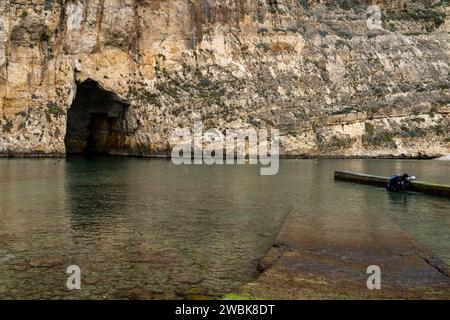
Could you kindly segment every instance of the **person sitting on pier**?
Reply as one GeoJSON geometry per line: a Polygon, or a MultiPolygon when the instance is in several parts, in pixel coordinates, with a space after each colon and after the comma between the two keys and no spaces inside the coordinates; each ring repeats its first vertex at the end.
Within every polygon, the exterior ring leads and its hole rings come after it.
{"type": "Polygon", "coordinates": [[[390,178],[387,188],[389,191],[396,192],[404,192],[405,190],[405,186],[409,181],[409,175],[405,173],[401,176],[399,175],[395,175],[390,178]]]}

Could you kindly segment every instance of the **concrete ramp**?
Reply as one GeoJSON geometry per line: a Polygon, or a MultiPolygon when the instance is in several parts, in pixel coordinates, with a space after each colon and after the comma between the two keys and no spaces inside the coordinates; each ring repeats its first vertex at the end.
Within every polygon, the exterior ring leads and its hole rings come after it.
{"type": "Polygon", "coordinates": [[[290,213],[273,246],[259,264],[260,276],[255,280],[242,288],[242,293],[255,297],[278,299],[450,299],[450,273],[447,265],[412,238],[403,230],[388,218],[381,216],[375,225],[367,225],[362,220],[355,226],[354,222],[318,226],[313,217],[302,215],[300,209],[290,213]],[[378,265],[381,269],[381,290],[368,290],[366,282],[369,276],[366,272],[369,265],[378,265]]]}

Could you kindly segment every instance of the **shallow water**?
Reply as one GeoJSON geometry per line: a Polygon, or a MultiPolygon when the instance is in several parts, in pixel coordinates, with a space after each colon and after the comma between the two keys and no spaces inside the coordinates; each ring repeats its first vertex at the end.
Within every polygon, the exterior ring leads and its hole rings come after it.
{"type": "Polygon", "coordinates": [[[404,172],[416,175],[418,179],[450,184],[450,163],[441,161],[374,160],[281,160],[279,175],[273,176],[259,176],[259,166],[175,166],[169,160],[129,158],[92,158],[72,157],[67,160],[47,159],[0,159],[0,298],[179,298],[209,295],[218,296],[233,291],[256,276],[256,263],[270,247],[288,212],[306,216],[319,226],[323,224],[348,225],[364,222],[369,227],[382,216],[399,225],[413,237],[450,264],[450,203],[449,199],[417,194],[391,195],[381,188],[333,181],[333,170],[349,170],[381,175],[404,172]],[[80,266],[83,280],[82,290],[69,291],[66,287],[66,267],[73,264],[80,266]]]}

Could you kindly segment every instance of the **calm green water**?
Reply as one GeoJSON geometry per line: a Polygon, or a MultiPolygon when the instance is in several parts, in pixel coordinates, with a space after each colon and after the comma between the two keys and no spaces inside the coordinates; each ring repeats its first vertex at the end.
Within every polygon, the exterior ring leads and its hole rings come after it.
{"type": "Polygon", "coordinates": [[[333,181],[333,170],[350,170],[388,176],[395,172],[407,172],[415,175],[421,180],[450,183],[450,162],[429,161],[359,160],[282,160],[277,176],[259,176],[259,166],[176,166],[167,160],[128,158],[70,158],[66,160],[44,159],[0,159],[0,298],[178,298],[206,295],[215,296],[234,291],[255,276],[256,264],[272,244],[288,212],[306,216],[319,225],[323,223],[340,225],[365,222],[369,229],[382,216],[387,217],[444,260],[450,264],[450,203],[448,199],[416,194],[391,195],[383,189],[333,181]],[[66,267],[73,264],[80,266],[83,280],[82,290],[69,291],[66,287],[66,267]]]}

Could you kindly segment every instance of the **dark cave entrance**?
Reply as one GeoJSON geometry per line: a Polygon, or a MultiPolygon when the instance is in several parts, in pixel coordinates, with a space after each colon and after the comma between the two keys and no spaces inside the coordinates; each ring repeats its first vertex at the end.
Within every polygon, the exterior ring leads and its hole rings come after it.
{"type": "Polygon", "coordinates": [[[67,114],[67,124],[65,140],[66,154],[73,154],[102,155],[113,155],[124,154],[126,136],[127,130],[126,119],[126,115],[128,108],[128,104],[122,100],[115,94],[100,87],[96,81],[91,80],[87,80],[77,84],[77,92],[74,100],[67,114]]]}

